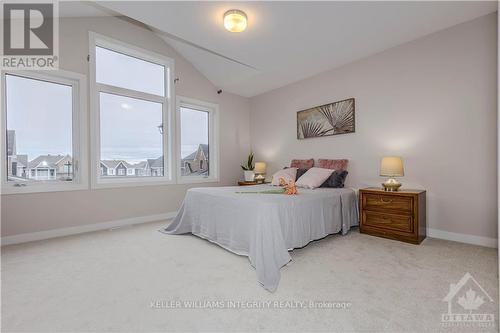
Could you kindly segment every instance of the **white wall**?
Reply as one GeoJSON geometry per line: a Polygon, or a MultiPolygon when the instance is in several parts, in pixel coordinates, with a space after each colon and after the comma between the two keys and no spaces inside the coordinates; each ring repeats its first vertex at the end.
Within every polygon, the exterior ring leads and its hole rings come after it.
{"type": "MultiPolygon", "coordinates": [[[[378,185],[383,179],[377,176],[380,156],[396,154],[405,157],[406,175],[402,180],[405,187],[425,188],[428,192],[428,225],[432,228],[450,232],[496,238],[497,223],[496,164],[497,43],[496,14],[492,14],[437,33],[342,67],[256,97],[250,100],[226,93],[216,95],[216,88],[190,64],[151,32],[115,18],[61,19],[60,40],[61,68],[88,75],[88,30],[94,31],[174,58],[179,82],[176,86],[176,94],[220,104],[221,182],[210,185],[231,185],[241,177],[240,162],[244,160],[250,146],[250,134],[257,159],[269,162],[269,173],[289,163],[291,158],[350,158],[348,185],[358,187],[378,185]],[[296,112],[306,108],[348,98],[356,98],[356,133],[331,137],[302,140],[296,140],[296,112]]],[[[172,185],[1,196],[1,237],[52,229],[74,227],[141,216],[160,214],[177,210],[188,186],[172,185]]]]}
{"type": "Polygon", "coordinates": [[[284,87],[251,99],[251,131],[252,145],[257,159],[269,162],[270,172],[289,164],[291,158],[346,158],[350,160],[348,185],[356,187],[377,186],[384,180],[378,176],[379,160],[383,155],[400,155],[404,157],[406,176],[401,180],[406,188],[422,188],[427,190],[428,227],[449,232],[497,238],[497,199],[496,186],[497,174],[496,151],[497,116],[496,112],[497,92],[497,14],[494,13],[425,37],[342,67],[284,87]],[[338,136],[300,140],[296,140],[296,112],[305,109],[354,96],[356,105],[356,132],[338,136]]]}
{"type": "MultiPolygon", "coordinates": [[[[175,60],[175,76],[180,78],[180,82],[175,86],[176,94],[220,104],[220,183],[204,184],[204,186],[225,185],[233,185],[241,176],[240,162],[245,159],[250,147],[249,132],[249,99],[226,93],[218,95],[214,86],[189,63],[163,41],[148,30],[116,18],[104,17],[102,18],[68,18],[60,20],[60,51],[61,69],[72,71],[88,75],[88,30],[94,31],[155,52],[169,56],[175,60]]],[[[111,189],[12,195],[1,195],[1,237],[60,228],[74,227],[128,218],[172,212],[178,209],[188,187],[184,185],[172,185],[168,186],[151,186],[111,189]]]]}

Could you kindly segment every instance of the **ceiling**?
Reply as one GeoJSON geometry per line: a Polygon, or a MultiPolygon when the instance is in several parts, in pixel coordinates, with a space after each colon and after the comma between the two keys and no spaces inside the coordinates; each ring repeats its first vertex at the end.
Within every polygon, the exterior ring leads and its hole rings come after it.
{"type": "Polygon", "coordinates": [[[462,2],[426,2],[226,2],[109,1],[98,1],[97,6],[120,15],[128,16],[147,25],[173,47],[219,88],[242,96],[251,97],[357,60],[448,27],[497,11],[497,2],[462,2]],[[245,11],[248,17],[248,29],[241,33],[229,33],[223,27],[223,12],[235,8],[245,11]]]}
{"type": "Polygon", "coordinates": [[[97,6],[91,2],[85,1],[68,1],[64,0],[59,2],[59,17],[91,17],[112,16],[114,13],[101,7],[97,6]]]}

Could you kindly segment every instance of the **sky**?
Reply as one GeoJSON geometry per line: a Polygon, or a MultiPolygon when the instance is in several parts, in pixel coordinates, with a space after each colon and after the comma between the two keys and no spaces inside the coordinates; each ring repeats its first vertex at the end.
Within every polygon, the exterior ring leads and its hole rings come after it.
{"type": "Polygon", "coordinates": [[[72,87],[64,85],[23,78],[11,75],[6,75],[7,129],[16,131],[16,145],[18,154],[27,154],[30,160],[42,154],[70,154],[72,150],[72,87]]]}
{"type": "MultiPolygon", "coordinates": [[[[16,131],[17,154],[28,154],[28,159],[31,160],[42,154],[72,154],[72,88],[69,86],[9,75],[7,75],[6,87],[7,117],[7,129],[16,131]]],[[[136,99],[100,92],[101,159],[123,159],[133,163],[162,156],[162,136],[158,128],[162,123],[162,105],[159,103],[136,99]]],[[[97,73],[96,78],[98,82],[119,86],[152,94],[163,95],[164,67],[159,65],[133,58],[98,47],[96,51],[97,55],[97,73]]],[[[185,157],[195,151],[200,143],[208,144],[208,113],[206,112],[181,108],[181,156],[185,157]]]]}
{"type": "Polygon", "coordinates": [[[197,149],[199,144],[208,144],[208,140],[209,136],[208,129],[209,116],[208,112],[200,111],[182,107],[180,108],[181,122],[181,157],[183,158],[197,149]]]}

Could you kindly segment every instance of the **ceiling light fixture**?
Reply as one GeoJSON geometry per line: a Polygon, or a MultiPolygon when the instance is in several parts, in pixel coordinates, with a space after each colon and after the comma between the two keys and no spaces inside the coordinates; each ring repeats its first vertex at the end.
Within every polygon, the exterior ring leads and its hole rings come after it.
{"type": "Polygon", "coordinates": [[[247,18],[246,14],[242,11],[240,10],[232,9],[224,13],[224,25],[225,29],[231,32],[241,32],[245,30],[247,26],[247,18]]]}

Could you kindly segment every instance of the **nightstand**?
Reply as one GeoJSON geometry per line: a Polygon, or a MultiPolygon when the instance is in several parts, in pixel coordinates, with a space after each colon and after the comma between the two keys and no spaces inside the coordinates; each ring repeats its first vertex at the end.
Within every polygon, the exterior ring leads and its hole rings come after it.
{"type": "Polygon", "coordinates": [[[367,188],[359,190],[360,230],[361,233],[373,235],[416,244],[420,244],[426,237],[426,190],[403,190],[395,192],[388,192],[378,188],[367,188]]]}
{"type": "Polygon", "coordinates": [[[255,181],[238,181],[238,186],[247,186],[256,185],[259,184],[255,181]]]}

